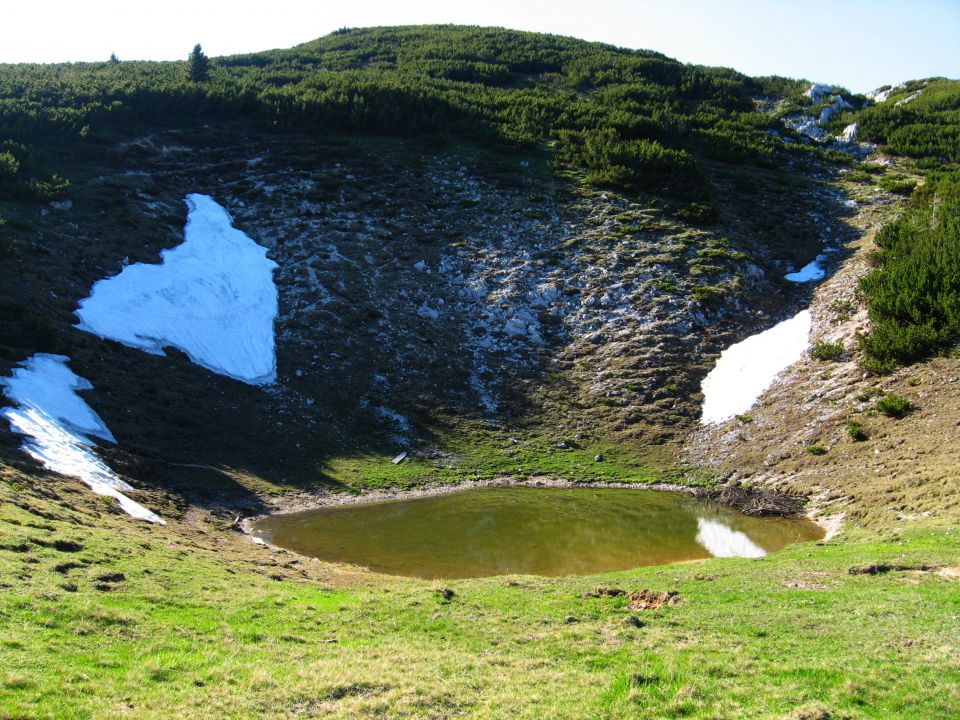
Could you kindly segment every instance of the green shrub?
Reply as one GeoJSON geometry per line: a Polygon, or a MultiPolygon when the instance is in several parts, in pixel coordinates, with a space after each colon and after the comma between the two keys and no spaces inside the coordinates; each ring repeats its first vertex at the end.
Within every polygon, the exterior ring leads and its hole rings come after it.
{"type": "Polygon", "coordinates": [[[904,398],[893,393],[889,393],[876,402],[875,408],[876,410],[891,418],[902,418],[911,412],[915,409],[913,404],[904,398]]]}
{"type": "Polygon", "coordinates": [[[693,288],[693,298],[702,304],[709,305],[715,304],[718,300],[722,298],[722,290],[716,287],[707,285],[698,285],[693,288]]]}
{"type": "Polygon", "coordinates": [[[870,387],[858,394],[855,398],[860,402],[867,402],[873,398],[884,394],[880,388],[876,387],[870,387]]]}
{"type": "Polygon", "coordinates": [[[859,125],[859,134],[862,139],[884,145],[884,150],[890,153],[943,162],[960,162],[960,123],[957,118],[960,107],[960,82],[941,79],[929,81],[913,81],[895,95],[904,98],[917,93],[916,97],[908,103],[900,104],[892,99],[868,108],[857,114],[856,119],[859,125]]]}
{"type": "Polygon", "coordinates": [[[863,441],[869,438],[863,425],[858,421],[850,419],[852,420],[847,420],[847,432],[850,438],[856,441],[863,441]]]}
{"type": "Polygon", "coordinates": [[[811,357],[820,361],[834,361],[840,359],[843,355],[845,351],[842,341],[832,342],[820,340],[808,351],[811,357]]]}
{"type": "Polygon", "coordinates": [[[682,208],[675,213],[677,218],[691,224],[704,225],[716,220],[718,216],[718,211],[714,204],[694,202],[682,208]]]}
{"type": "Polygon", "coordinates": [[[806,450],[807,453],[818,456],[826,454],[828,452],[828,448],[826,446],[819,444],[815,444],[807,447],[806,450]]]}
{"type": "Polygon", "coordinates": [[[902,177],[880,177],[876,183],[878,187],[891,193],[909,195],[917,186],[917,182],[915,179],[902,177]]]}
{"type": "Polygon", "coordinates": [[[877,267],[860,280],[859,288],[866,301],[871,322],[870,334],[860,337],[860,346],[865,355],[864,368],[879,372],[888,371],[897,365],[905,365],[949,349],[960,339],[960,184],[960,170],[929,177],[927,183],[915,191],[908,208],[899,219],[886,225],[877,233],[875,241],[880,249],[875,258],[877,267]]]}

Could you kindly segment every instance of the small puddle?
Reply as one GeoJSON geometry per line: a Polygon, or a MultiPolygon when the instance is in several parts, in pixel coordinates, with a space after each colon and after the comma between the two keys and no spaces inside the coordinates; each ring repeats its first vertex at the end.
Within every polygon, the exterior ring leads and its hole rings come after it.
{"type": "Polygon", "coordinates": [[[518,574],[550,576],[588,574],[715,557],[758,557],[789,544],[822,538],[822,528],[806,519],[748,517],[726,506],[689,497],[683,493],[604,488],[552,488],[499,487],[470,489],[441,495],[391,501],[340,506],[266,517],[254,525],[254,535],[273,545],[323,560],[361,565],[379,572],[432,579],[518,574]]]}

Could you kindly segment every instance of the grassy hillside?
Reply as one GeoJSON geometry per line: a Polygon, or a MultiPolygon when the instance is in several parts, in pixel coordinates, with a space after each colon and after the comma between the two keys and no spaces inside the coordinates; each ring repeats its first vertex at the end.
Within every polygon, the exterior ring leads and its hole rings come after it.
{"type": "Polygon", "coordinates": [[[949,718],[960,708],[956,615],[960,609],[957,523],[881,532],[849,531],[843,539],[788,548],[761,560],[714,560],[598,576],[552,579],[517,576],[439,583],[374,576],[255,546],[228,528],[230,521],[196,508],[164,528],[139,525],[68,481],[5,467],[2,479],[0,629],[0,715],[12,718],[226,717],[239,718],[359,717],[436,718],[578,717],[949,718]],[[659,609],[633,610],[625,597],[588,597],[596,587],[680,592],[681,603],[659,609]]]}

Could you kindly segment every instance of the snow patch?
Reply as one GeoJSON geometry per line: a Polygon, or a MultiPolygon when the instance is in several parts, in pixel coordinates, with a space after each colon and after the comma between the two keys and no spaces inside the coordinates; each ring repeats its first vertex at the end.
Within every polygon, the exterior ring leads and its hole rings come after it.
{"type": "Polygon", "coordinates": [[[809,310],[803,310],[795,316],[728,348],[722,352],[714,368],[701,383],[704,399],[701,420],[702,424],[718,423],[749,410],[760,396],[773,382],[781,371],[798,360],[809,346],[809,336],[812,322],[809,310]]]}
{"type": "Polygon", "coordinates": [[[17,408],[4,408],[0,413],[9,422],[13,432],[27,436],[21,448],[49,470],[79,479],[98,494],[115,498],[125,512],[136,518],[165,525],[163,519],[121,493],[134,489],[115,474],[93,451],[94,445],[89,435],[115,443],[113,435],[95,411],[75,393],[79,390],[93,389],[91,383],[73,373],[67,366],[68,358],[62,355],[36,354],[14,370],[11,377],[0,379],[5,395],[18,404],[17,408]]]}
{"type": "Polygon", "coordinates": [[[697,521],[698,525],[698,532],[695,539],[701,545],[714,557],[758,558],[767,555],[766,551],[751,541],[745,533],[733,529],[719,521],[700,517],[697,521]]]}
{"type": "Polygon", "coordinates": [[[230,214],[207,195],[187,194],[185,201],[189,209],[183,244],[161,253],[161,265],[135,264],[124,268],[118,275],[94,283],[90,296],[79,303],[77,328],[161,356],[165,347],[179,348],[195,363],[217,373],[255,385],[268,385],[276,380],[274,324],[278,311],[278,297],[272,274],[277,265],[266,257],[267,250],[232,225],[230,214]]]}
{"type": "Polygon", "coordinates": [[[789,273],[784,276],[785,280],[796,283],[803,283],[821,280],[825,277],[826,271],[821,264],[827,260],[826,254],[820,254],[812,261],[798,271],[797,272],[789,273]]]}

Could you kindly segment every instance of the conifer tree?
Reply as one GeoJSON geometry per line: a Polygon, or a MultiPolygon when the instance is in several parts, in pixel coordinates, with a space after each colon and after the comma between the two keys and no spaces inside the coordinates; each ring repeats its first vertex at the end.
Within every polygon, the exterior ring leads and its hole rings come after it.
{"type": "Polygon", "coordinates": [[[189,79],[196,83],[204,82],[208,79],[209,71],[209,60],[203,52],[200,43],[195,45],[188,58],[189,64],[189,79]]]}

